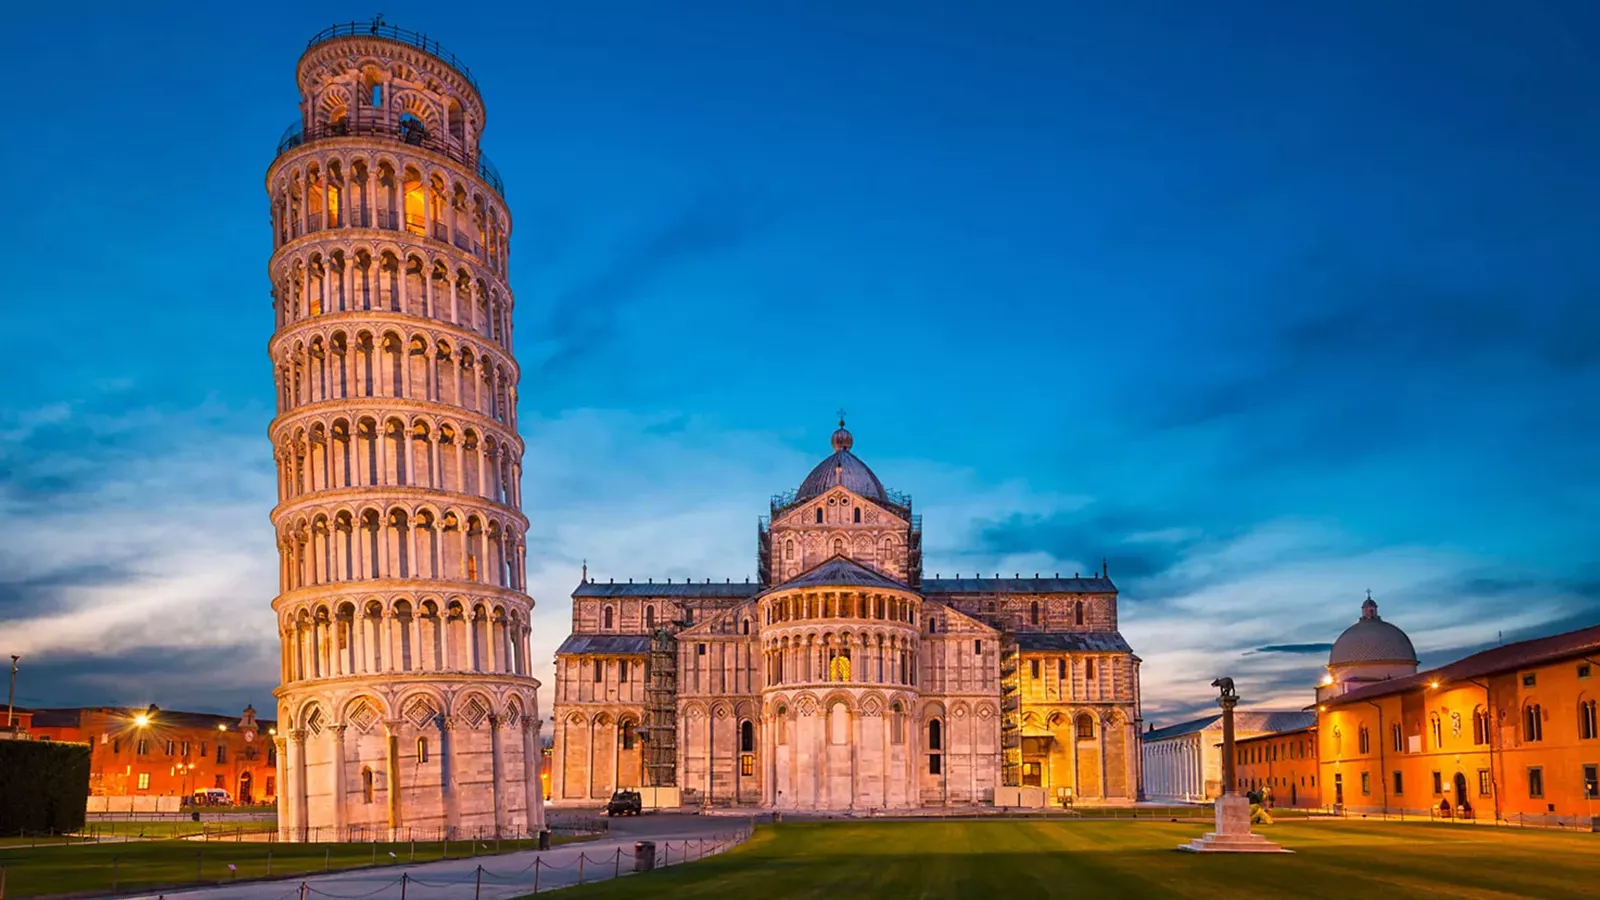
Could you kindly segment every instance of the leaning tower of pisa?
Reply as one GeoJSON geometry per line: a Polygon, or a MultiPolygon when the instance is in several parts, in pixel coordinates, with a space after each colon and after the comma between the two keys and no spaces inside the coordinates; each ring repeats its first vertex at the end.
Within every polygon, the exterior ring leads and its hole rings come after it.
{"type": "Polygon", "coordinates": [[[525,592],[525,517],[520,511],[521,442],[516,427],[518,368],[511,351],[512,296],[508,286],[509,217],[502,181],[478,147],[486,116],[478,85],[465,65],[430,39],[377,22],[335,26],[312,37],[296,68],[302,106],[267,171],[274,250],[269,264],[276,325],[269,347],[277,389],[277,415],[271,425],[280,496],[271,516],[281,557],[280,591],[273,603],[283,648],[277,732],[280,833],[288,841],[529,833],[543,828],[539,718],[528,652],[530,598],[525,592]]]}

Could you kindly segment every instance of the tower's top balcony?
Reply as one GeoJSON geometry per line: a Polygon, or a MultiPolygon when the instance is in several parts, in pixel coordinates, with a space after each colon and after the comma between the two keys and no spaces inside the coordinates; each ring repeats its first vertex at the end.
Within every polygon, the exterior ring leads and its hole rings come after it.
{"type": "Polygon", "coordinates": [[[419,32],[399,28],[382,21],[380,16],[368,22],[352,22],[332,25],[313,36],[307,43],[307,51],[321,44],[343,38],[375,38],[397,42],[423,51],[452,67],[481,95],[481,89],[467,66],[452,53],[446,50],[436,41],[419,32]]]}

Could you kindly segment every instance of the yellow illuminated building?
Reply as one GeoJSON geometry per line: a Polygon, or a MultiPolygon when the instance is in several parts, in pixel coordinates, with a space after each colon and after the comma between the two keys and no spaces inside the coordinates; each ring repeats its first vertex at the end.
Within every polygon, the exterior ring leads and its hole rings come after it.
{"type": "Polygon", "coordinates": [[[1329,677],[1319,691],[1317,741],[1322,803],[1354,813],[1393,813],[1518,821],[1554,817],[1587,817],[1600,812],[1600,725],[1595,717],[1600,691],[1600,626],[1493,648],[1432,670],[1417,672],[1408,638],[1376,616],[1376,606],[1369,598],[1361,621],[1340,637],[1330,658],[1329,677]]]}

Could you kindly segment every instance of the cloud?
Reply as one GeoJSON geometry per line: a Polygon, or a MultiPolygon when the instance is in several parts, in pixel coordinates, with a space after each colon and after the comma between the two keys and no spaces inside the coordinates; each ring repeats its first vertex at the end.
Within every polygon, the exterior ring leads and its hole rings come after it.
{"type": "Polygon", "coordinates": [[[532,328],[535,348],[523,358],[525,375],[542,380],[566,374],[585,355],[607,353],[618,332],[618,322],[624,312],[677,269],[728,252],[752,238],[770,223],[768,218],[754,214],[745,204],[725,197],[703,197],[616,252],[603,266],[557,290],[549,303],[546,318],[532,328]]]}
{"type": "Polygon", "coordinates": [[[1275,653],[1292,654],[1325,655],[1332,651],[1333,643],[1309,643],[1270,645],[1259,647],[1250,652],[1257,653],[1275,653]]]}

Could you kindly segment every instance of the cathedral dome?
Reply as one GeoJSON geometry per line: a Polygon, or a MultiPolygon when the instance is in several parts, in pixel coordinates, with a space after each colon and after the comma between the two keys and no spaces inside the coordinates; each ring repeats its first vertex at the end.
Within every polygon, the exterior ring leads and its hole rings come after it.
{"type": "Polygon", "coordinates": [[[1377,604],[1370,597],[1363,603],[1361,618],[1343,632],[1333,644],[1328,663],[1330,667],[1369,663],[1417,664],[1416,652],[1408,636],[1398,627],[1381,619],[1377,612],[1377,604]]]}
{"type": "Polygon", "coordinates": [[[831,442],[834,453],[819,463],[804,480],[797,491],[795,502],[800,502],[817,497],[833,487],[841,486],[859,495],[875,501],[888,502],[886,493],[880,481],[867,465],[851,453],[853,438],[841,418],[838,429],[832,435],[831,442]]]}

